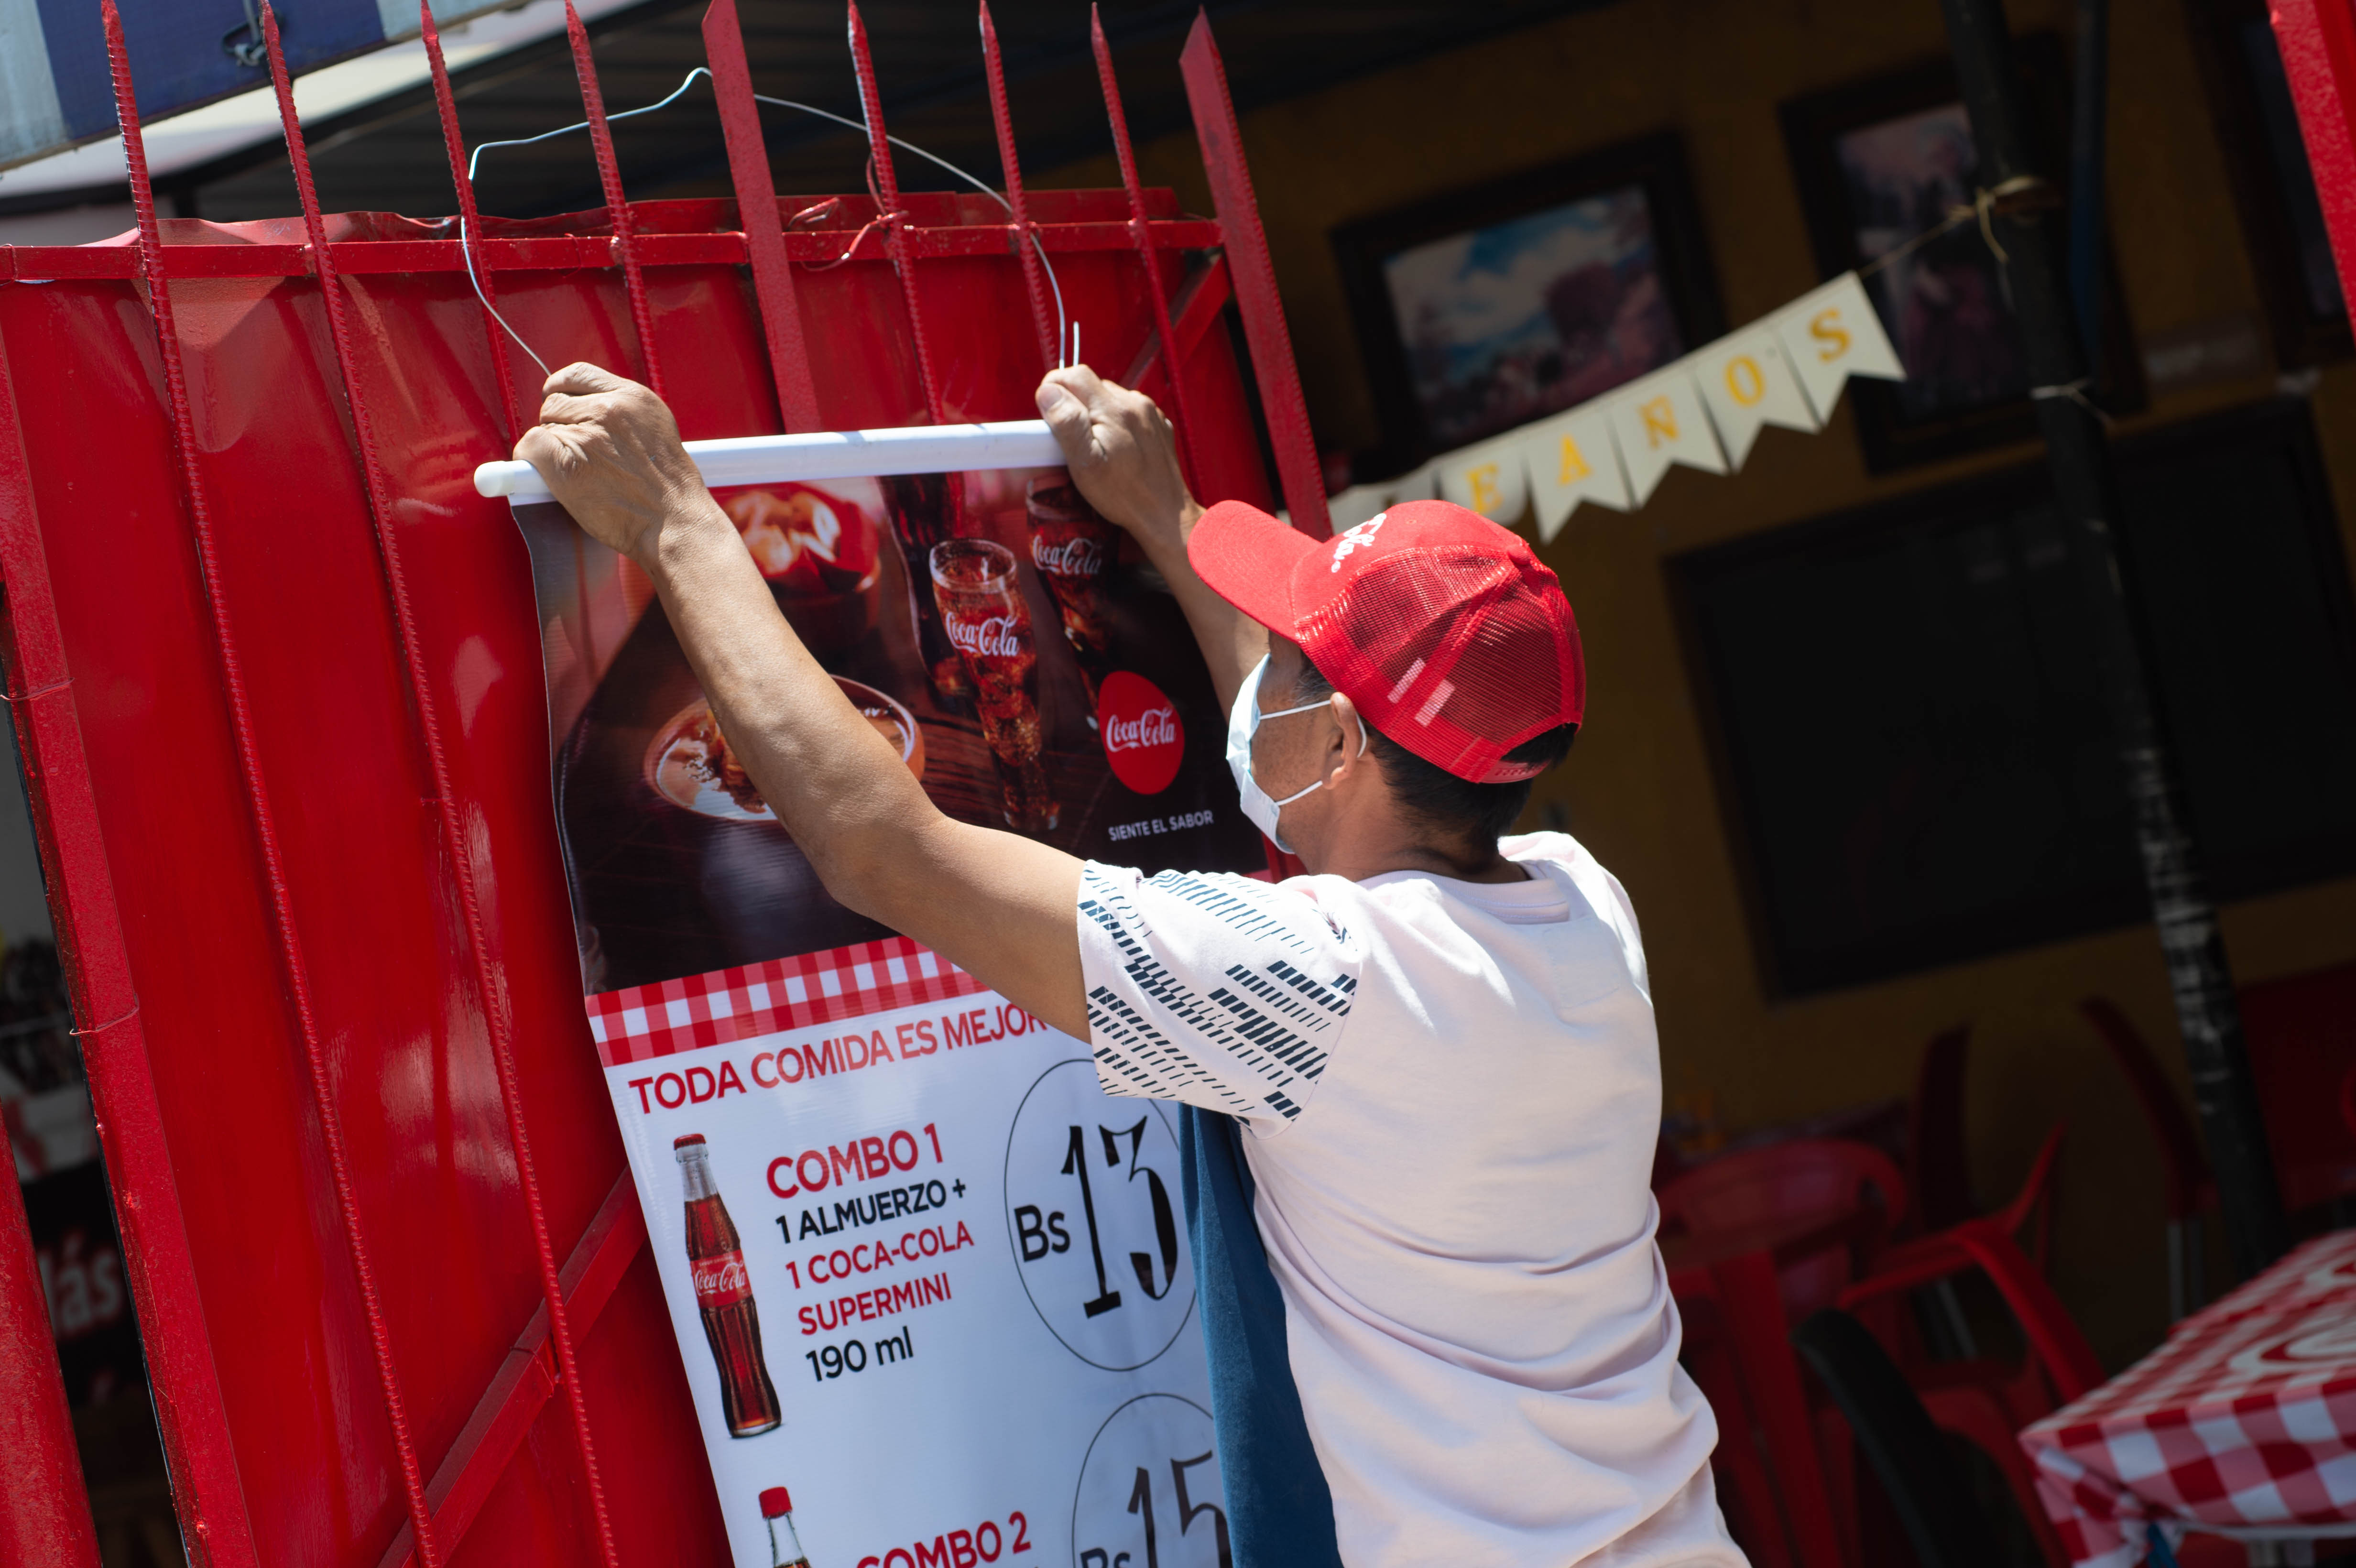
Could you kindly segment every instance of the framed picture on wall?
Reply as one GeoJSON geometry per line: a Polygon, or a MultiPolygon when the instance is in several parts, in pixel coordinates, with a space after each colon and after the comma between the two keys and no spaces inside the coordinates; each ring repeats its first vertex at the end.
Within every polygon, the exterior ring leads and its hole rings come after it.
{"type": "Polygon", "coordinates": [[[2279,364],[2287,368],[2347,358],[2351,351],[2350,319],[2291,94],[2265,0],[2192,0],[2191,9],[2201,62],[2220,139],[2228,160],[2229,180],[2258,278],[2279,364]]]}
{"type": "MultiPolygon", "coordinates": [[[[1875,473],[2029,438],[2035,431],[2025,356],[1997,262],[1976,224],[1963,224],[1934,240],[1908,247],[1957,208],[1971,205],[1979,183],[1972,128],[1946,61],[1791,101],[1780,112],[1817,261],[1825,276],[1870,268],[1864,281],[1908,375],[1903,382],[1865,382],[1851,388],[1869,467],[1875,473]]],[[[2022,39],[2019,49],[2042,167],[2060,170],[2066,144],[2067,87],[2061,49],[2051,35],[2022,39]]],[[[2106,266],[2101,338],[2104,352],[2091,394],[2106,411],[2120,412],[2143,405],[2140,372],[2115,283],[2106,266]]]]}
{"type": "MultiPolygon", "coordinates": [[[[2045,463],[2039,461],[1690,552],[1669,565],[1687,650],[1764,971],[1778,996],[1853,986],[2149,919],[2128,797],[2102,688],[2080,579],[2045,463]]],[[[2196,837],[2216,896],[2232,901],[2356,871],[2356,606],[2312,414],[2306,400],[2283,399],[2136,434],[2114,447],[2123,512],[2117,537],[2196,837]]]]}
{"type": "Polygon", "coordinates": [[[1344,224],[1331,234],[1382,425],[1383,443],[1361,466],[1387,473],[1572,406],[1676,358],[1723,331],[1723,322],[1678,138],[1665,133],[1482,184],[1344,224]]]}

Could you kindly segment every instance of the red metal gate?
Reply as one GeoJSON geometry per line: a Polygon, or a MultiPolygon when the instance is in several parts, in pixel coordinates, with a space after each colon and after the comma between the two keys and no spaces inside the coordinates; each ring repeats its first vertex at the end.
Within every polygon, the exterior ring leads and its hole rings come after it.
{"type": "MultiPolygon", "coordinates": [[[[1198,490],[1268,501],[1269,487],[1224,314],[1239,317],[1284,495],[1300,526],[1324,532],[1323,493],[1215,46],[1198,19],[1183,60],[1218,215],[1194,219],[1138,182],[1102,34],[1097,50],[1125,188],[1025,193],[987,10],[981,34],[1011,213],[987,197],[899,192],[856,10],[849,20],[874,165],[874,193],[827,202],[774,197],[732,0],[715,0],[704,28],[738,199],[627,204],[578,18],[572,36],[607,207],[532,223],[477,217],[430,13],[425,25],[461,220],[319,214],[269,23],[302,218],[229,226],[156,219],[139,153],[133,91],[112,1],[104,7],[140,220],[135,243],[0,251],[0,650],[187,1547],[205,1564],[725,1561],[691,1408],[584,1017],[548,794],[544,708],[527,560],[502,506],[473,494],[473,466],[506,453],[539,388],[468,281],[536,347],[626,369],[666,391],[690,437],[1030,416],[1030,388],[1057,351],[1040,252],[1098,367],[1154,392],[1174,413],[1198,490]]],[[[0,1199],[0,1448],[34,1456],[0,1496],[0,1562],[89,1568],[96,1563],[20,1211],[0,1199]]]]}

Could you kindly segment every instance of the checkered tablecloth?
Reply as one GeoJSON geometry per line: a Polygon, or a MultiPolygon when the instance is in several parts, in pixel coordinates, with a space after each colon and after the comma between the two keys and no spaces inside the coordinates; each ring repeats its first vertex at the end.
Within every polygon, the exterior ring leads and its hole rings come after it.
{"type": "Polygon", "coordinates": [[[2127,1568],[2144,1560],[2148,1524],[2158,1522],[2174,1538],[2184,1524],[2295,1537],[2308,1531],[2340,1534],[2356,1520],[2356,1229],[2319,1238],[2177,1328],[2159,1349],[2118,1377],[2020,1433],[2047,1509],[2076,1564],[2127,1568]]]}

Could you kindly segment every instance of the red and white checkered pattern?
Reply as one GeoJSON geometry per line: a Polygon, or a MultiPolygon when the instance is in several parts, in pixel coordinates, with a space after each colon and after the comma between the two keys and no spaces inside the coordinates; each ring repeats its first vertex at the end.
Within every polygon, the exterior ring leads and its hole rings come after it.
{"type": "Polygon", "coordinates": [[[584,1003],[604,1066],[611,1067],[792,1029],[865,1016],[923,1002],[945,1000],[980,993],[988,987],[934,952],[903,937],[894,936],[820,953],[784,958],[586,997],[584,1003]]]}
{"type": "Polygon", "coordinates": [[[2356,1230],[2311,1242],[2220,1301],[2179,1324],[2164,1345],[2122,1375],[2021,1432],[2019,1439],[2037,1470],[2040,1495],[2076,1564],[2129,1568],[2145,1557],[2147,1523],[2184,1523],[2297,1533],[2356,1522],[2356,1230]]]}

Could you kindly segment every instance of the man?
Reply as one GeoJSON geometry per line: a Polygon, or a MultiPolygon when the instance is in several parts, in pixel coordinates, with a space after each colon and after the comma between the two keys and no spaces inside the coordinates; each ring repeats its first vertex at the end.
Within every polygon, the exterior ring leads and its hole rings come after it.
{"type": "MultiPolygon", "coordinates": [[[[1323,1556],[1372,1564],[1741,1568],[1710,1490],[1711,1413],[1676,1362],[1679,1328],[1655,1246],[1648,1177],[1660,1106],[1655,1039],[1636,921],[1618,883],[1565,835],[1498,838],[1526,800],[1529,778],[1566,753],[1584,706],[1577,629],[1555,580],[1515,535],[1442,502],[1409,503],[1322,545],[1238,503],[1203,511],[1185,491],[1168,426],[1150,400],[1076,368],[1050,374],[1038,397],[1084,496],[1133,537],[1178,597],[1232,719],[1228,745],[1248,814],[1311,872],[1277,886],[1227,874],[1144,876],[943,816],[797,639],[651,392],[589,366],[552,376],[541,421],[517,446],[582,526],[646,570],[741,762],[836,899],[931,947],[1093,1051],[1108,1093],[1177,1100],[1241,1122],[1260,1257],[1231,1257],[1247,1299],[1252,1270],[1270,1270],[1282,1296],[1280,1365],[1254,1373],[1281,1407],[1285,1365],[1332,1503],[1323,1556]]],[[[1255,1427],[1229,1397],[1217,1412],[1232,1500],[1283,1454],[1282,1420],[1255,1427]]],[[[1220,1358],[1269,1343],[1227,1318],[1205,1283],[1215,1384],[1239,1386],[1220,1358]]],[[[1206,1212],[1198,1157],[1187,1172],[1198,1228],[1206,1212]]]]}

